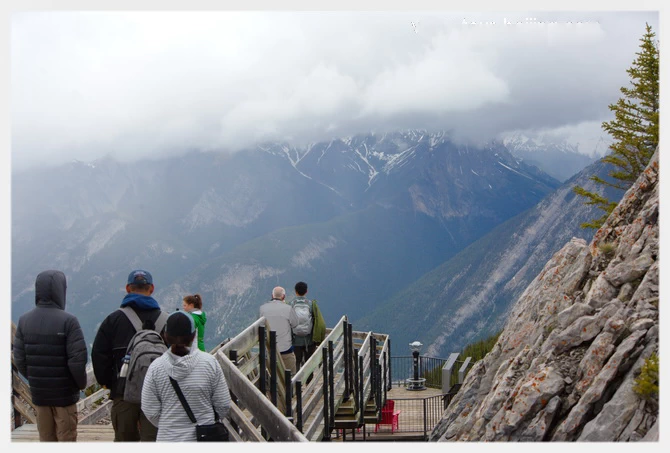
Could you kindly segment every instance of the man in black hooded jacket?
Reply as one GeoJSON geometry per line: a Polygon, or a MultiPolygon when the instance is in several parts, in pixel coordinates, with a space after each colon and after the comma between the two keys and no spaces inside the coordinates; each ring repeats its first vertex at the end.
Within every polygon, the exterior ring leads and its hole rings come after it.
{"type": "Polygon", "coordinates": [[[37,408],[37,425],[40,441],[76,441],[78,417],[76,403],[80,398],[80,391],[86,387],[87,379],[86,373],[87,351],[82,330],[76,316],[65,312],[66,294],[66,277],[61,271],[47,270],[37,276],[35,284],[36,307],[20,317],[15,335],[13,351],[15,363],[20,373],[28,379],[32,402],[37,408]]]}

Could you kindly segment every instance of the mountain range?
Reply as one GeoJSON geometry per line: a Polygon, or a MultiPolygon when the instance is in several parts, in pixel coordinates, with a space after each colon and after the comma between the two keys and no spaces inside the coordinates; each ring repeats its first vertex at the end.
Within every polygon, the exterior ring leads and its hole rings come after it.
{"type": "MultiPolygon", "coordinates": [[[[502,225],[533,207],[560,186],[559,181],[513,155],[501,142],[479,147],[456,144],[444,133],[405,131],[389,134],[369,134],[299,147],[276,143],[237,153],[191,152],[179,157],[123,163],[107,158],[92,162],[72,162],[58,167],[38,169],[12,174],[12,320],[34,306],[33,278],[42,270],[56,267],[68,276],[67,310],[77,315],[90,345],[101,320],[119,305],[124,293],[126,275],[135,267],[152,271],[156,285],[155,297],[165,310],[173,311],[188,293],[201,293],[208,318],[205,340],[209,348],[225,337],[234,336],[258,316],[258,308],[276,284],[286,287],[290,295],[295,281],[308,281],[310,297],[317,299],[329,326],[346,314],[352,323],[368,326],[371,312],[397,299],[399,293],[500,227],[502,232],[515,230],[514,224],[502,225]]],[[[450,349],[449,340],[431,324],[422,329],[434,333],[436,351],[450,349]]],[[[414,315],[410,310],[393,311],[391,317],[404,327],[414,315]]],[[[399,335],[395,324],[379,325],[380,330],[399,335]]],[[[532,252],[532,241],[517,251],[519,255],[532,252]]],[[[443,313],[433,312],[435,322],[443,313]]]]}
{"type": "Polygon", "coordinates": [[[621,195],[610,189],[605,192],[588,178],[594,175],[604,177],[610,168],[599,160],[571,178],[533,207],[498,226],[481,238],[398,293],[360,320],[360,326],[365,330],[379,331],[382,327],[396,333],[394,338],[401,347],[417,339],[426,345],[425,354],[444,358],[451,352],[457,352],[470,342],[493,335],[503,327],[513,303],[541,270],[551,256],[574,237],[591,240],[593,230],[579,228],[580,224],[596,216],[594,208],[586,205],[572,191],[572,187],[579,185],[589,190],[601,192],[611,199],[621,195]],[[405,313],[402,317],[388,316],[399,312],[405,313]]]}
{"type": "Polygon", "coordinates": [[[541,168],[550,175],[560,181],[564,182],[598,159],[596,156],[607,148],[608,144],[605,138],[601,138],[589,147],[583,146],[563,140],[558,141],[546,139],[540,136],[533,138],[520,134],[513,134],[505,137],[502,142],[510,151],[514,155],[529,164],[541,168]],[[583,153],[580,148],[587,148],[589,155],[583,153]]]}

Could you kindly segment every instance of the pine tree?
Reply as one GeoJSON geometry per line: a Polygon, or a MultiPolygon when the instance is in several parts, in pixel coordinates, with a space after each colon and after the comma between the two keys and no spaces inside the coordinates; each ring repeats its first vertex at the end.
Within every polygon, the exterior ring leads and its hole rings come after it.
{"type": "MultiPolygon", "coordinates": [[[[628,189],[646,167],[658,146],[659,134],[659,50],[650,25],[646,23],[646,32],[641,39],[640,51],[636,53],[637,57],[627,72],[631,78],[631,87],[622,87],[620,90],[623,95],[615,104],[610,104],[609,109],[614,112],[615,117],[612,121],[602,123],[602,128],[615,140],[610,147],[611,153],[604,157],[602,161],[616,167],[608,173],[614,181],[607,181],[597,176],[589,178],[598,184],[622,190],[628,189]]],[[[588,200],[584,204],[595,205],[604,212],[603,216],[580,225],[584,228],[600,228],[617,205],[616,201],[611,201],[597,193],[588,191],[577,185],[572,191],[588,200]]]]}

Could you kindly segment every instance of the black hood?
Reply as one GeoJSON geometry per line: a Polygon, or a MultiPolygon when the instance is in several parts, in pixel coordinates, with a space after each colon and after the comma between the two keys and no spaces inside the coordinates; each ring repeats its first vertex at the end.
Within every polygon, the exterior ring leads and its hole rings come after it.
{"type": "Polygon", "coordinates": [[[40,273],[36,278],[35,287],[35,297],[36,305],[49,305],[54,304],[64,310],[66,301],[66,278],[63,272],[55,270],[49,270],[40,273]]]}

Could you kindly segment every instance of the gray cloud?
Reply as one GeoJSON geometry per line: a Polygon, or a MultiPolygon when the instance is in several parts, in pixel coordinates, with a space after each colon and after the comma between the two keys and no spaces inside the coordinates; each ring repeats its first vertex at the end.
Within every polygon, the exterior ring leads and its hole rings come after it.
{"type": "MultiPolygon", "coordinates": [[[[646,21],[658,32],[658,12],[537,12],[529,13],[297,12],[62,12],[19,13],[12,16],[11,71],[12,168],[21,169],[35,163],[55,163],[72,159],[89,160],[108,154],[123,160],[178,153],[191,149],[238,150],[264,140],[286,140],[297,144],[366,132],[408,128],[451,130],[460,140],[485,141],[510,131],[544,132],[587,143],[603,134],[598,125],[611,116],[607,106],[619,97],[619,88],[628,82],[627,69],[635,56],[646,21]]],[[[592,155],[593,149],[587,145],[583,151],[592,155]]]]}

